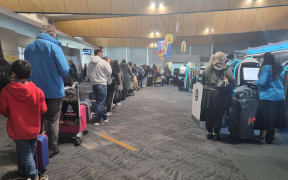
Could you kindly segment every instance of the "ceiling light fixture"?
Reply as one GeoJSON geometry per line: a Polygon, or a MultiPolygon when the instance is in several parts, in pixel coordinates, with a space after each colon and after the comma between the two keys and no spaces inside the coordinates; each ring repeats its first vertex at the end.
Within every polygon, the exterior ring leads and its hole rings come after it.
{"type": "Polygon", "coordinates": [[[156,7],[156,6],[155,2],[151,2],[150,7],[151,9],[155,9],[156,7]]]}
{"type": "Polygon", "coordinates": [[[159,9],[162,10],[160,9],[164,9],[164,4],[162,3],[159,4],[159,9]]]}
{"type": "Polygon", "coordinates": [[[156,32],[155,35],[158,36],[161,34],[158,32],[156,32]]]}
{"type": "Polygon", "coordinates": [[[209,27],[205,29],[204,32],[205,34],[214,33],[215,31],[215,29],[213,28],[209,28],[209,27]]]}

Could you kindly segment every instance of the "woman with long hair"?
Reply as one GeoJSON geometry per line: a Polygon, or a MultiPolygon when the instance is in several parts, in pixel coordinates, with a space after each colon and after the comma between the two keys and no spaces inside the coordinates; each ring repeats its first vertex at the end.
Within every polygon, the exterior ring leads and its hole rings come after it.
{"type": "Polygon", "coordinates": [[[259,76],[259,80],[255,81],[254,84],[255,86],[259,87],[259,98],[260,100],[256,118],[256,125],[255,129],[257,129],[261,131],[258,141],[264,143],[264,142],[271,143],[275,143],[275,138],[276,128],[284,128],[284,116],[285,106],[284,99],[285,99],[283,82],[284,78],[282,73],[282,69],[281,65],[277,63],[273,54],[268,52],[263,55],[264,59],[260,69],[259,76]]]}
{"type": "Polygon", "coordinates": [[[211,56],[210,61],[208,67],[204,70],[203,77],[203,82],[204,88],[201,107],[201,121],[206,121],[207,139],[220,140],[220,132],[222,123],[222,119],[230,101],[231,96],[232,92],[232,88],[230,93],[223,92],[217,89],[216,85],[219,80],[227,81],[225,82],[230,83],[233,88],[236,84],[233,76],[233,74],[229,66],[225,65],[225,54],[222,52],[218,52],[211,56]]]}
{"type": "Polygon", "coordinates": [[[119,106],[123,105],[120,103],[121,99],[121,94],[123,90],[123,75],[122,71],[118,62],[118,60],[115,60],[112,66],[112,71],[116,72],[119,80],[117,85],[117,89],[116,90],[114,100],[113,98],[113,103],[119,106]]]}

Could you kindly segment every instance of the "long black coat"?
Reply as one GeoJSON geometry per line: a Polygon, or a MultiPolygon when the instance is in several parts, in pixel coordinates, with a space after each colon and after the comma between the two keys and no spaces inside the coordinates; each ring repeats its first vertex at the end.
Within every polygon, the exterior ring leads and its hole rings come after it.
{"type": "Polygon", "coordinates": [[[124,77],[124,81],[123,86],[124,84],[124,89],[125,89],[129,90],[131,87],[131,80],[133,77],[134,76],[131,69],[128,64],[129,63],[122,63],[121,66],[122,72],[124,77]]]}

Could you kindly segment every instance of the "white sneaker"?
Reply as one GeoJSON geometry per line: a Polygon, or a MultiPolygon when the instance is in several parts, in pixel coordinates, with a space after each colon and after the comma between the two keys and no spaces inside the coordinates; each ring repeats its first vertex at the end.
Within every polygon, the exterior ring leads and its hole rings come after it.
{"type": "Polygon", "coordinates": [[[117,105],[114,104],[112,104],[111,108],[113,108],[117,105]]]}
{"type": "Polygon", "coordinates": [[[97,122],[93,124],[96,126],[99,126],[100,124],[101,123],[97,122]]]}
{"type": "Polygon", "coordinates": [[[112,112],[107,112],[106,114],[107,116],[111,116],[112,114],[112,112]]]}
{"type": "Polygon", "coordinates": [[[121,103],[117,103],[117,106],[121,106],[122,104],[121,103]]]}
{"type": "Polygon", "coordinates": [[[108,123],[109,121],[109,119],[107,119],[103,121],[105,122],[103,123],[108,123]]]}

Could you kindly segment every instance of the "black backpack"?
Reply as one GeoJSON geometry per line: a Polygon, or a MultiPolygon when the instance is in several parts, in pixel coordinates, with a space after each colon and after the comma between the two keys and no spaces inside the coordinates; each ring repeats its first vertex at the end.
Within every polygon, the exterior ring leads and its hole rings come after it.
{"type": "Polygon", "coordinates": [[[10,69],[10,64],[4,59],[4,55],[2,50],[1,41],[0,43],[0,92],[10,81],[11,74],[10,69]]]}

